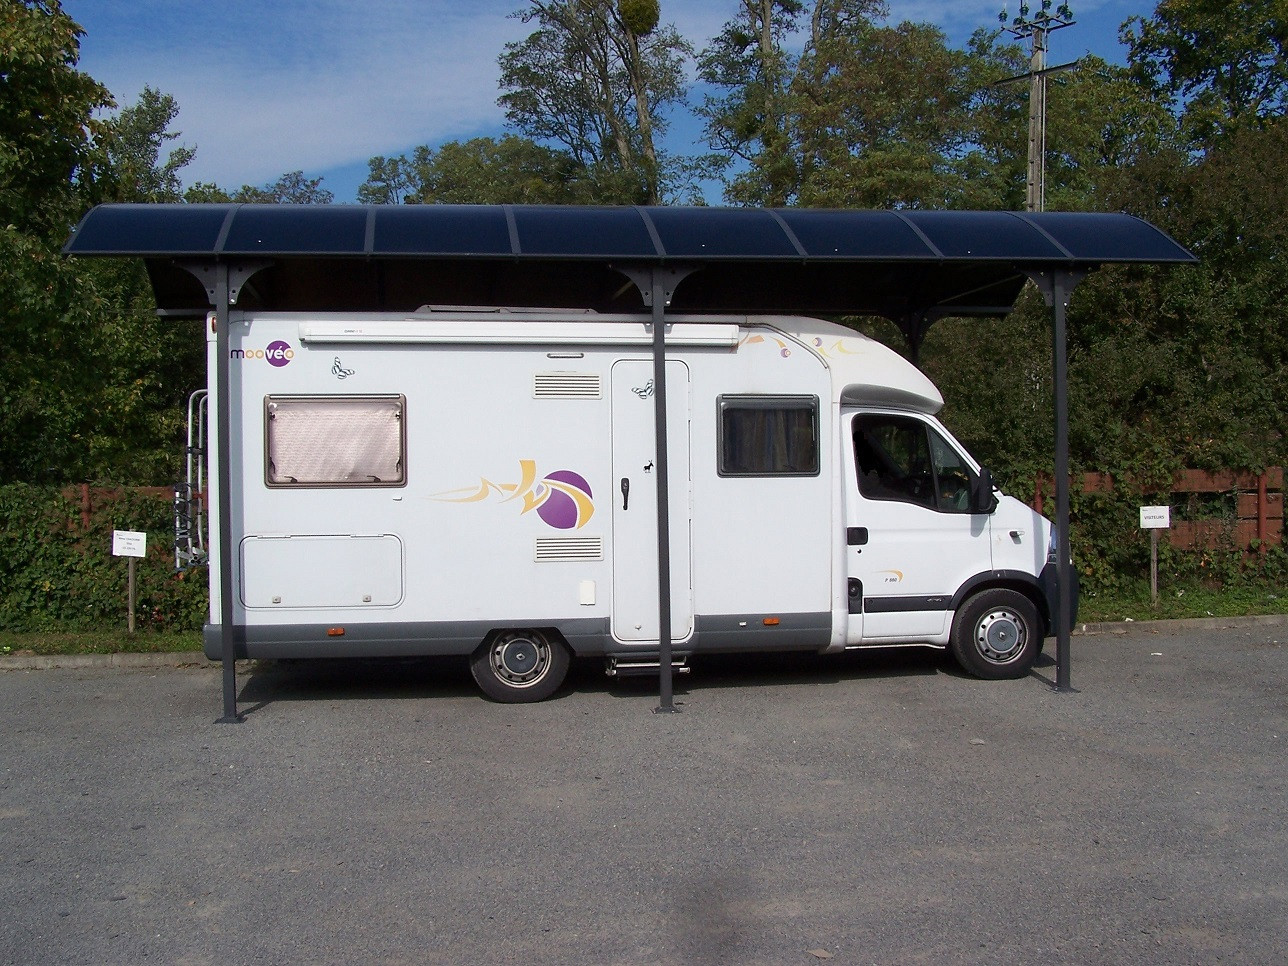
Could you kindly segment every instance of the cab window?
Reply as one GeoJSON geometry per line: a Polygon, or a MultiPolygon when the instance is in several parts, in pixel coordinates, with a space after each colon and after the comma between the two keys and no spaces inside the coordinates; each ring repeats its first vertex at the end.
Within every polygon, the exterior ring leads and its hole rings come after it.
{"type": "Polygon", "coordinates": [[[868,499],[908,502],[942,512],[970,512],[970,493],[975,474],[962,456],[932,427],[913,417],[883,414],[859,414],[853,421],[854,450],[860,493],[868,499]]]}

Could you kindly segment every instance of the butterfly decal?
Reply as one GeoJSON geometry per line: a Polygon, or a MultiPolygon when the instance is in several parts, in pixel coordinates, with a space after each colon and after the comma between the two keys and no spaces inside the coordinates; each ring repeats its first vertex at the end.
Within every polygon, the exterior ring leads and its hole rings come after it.
{"type": "Polygon", "coordinates": [[[346,368],[342,365],[340,357],[336,356],[331,369],[332,374],[342,380],[354,374],[356,370],[346,368]]]}
{"type": "Polygon", "coordinates": [[[632,387],[632,392],[642,399],[648,399],[654,395],[654,382],[651,378],[643,387],[632,387]]]}

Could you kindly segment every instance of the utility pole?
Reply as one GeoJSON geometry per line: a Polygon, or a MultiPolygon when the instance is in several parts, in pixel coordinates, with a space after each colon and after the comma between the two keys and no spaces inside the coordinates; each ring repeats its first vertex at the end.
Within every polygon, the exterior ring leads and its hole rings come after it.
{"type": "Polygon", "coordinates": [[[1028,73],[998,82],[998,86],[1026,79],[1030,81],[1026,211],[1041,211],[1045,209],[1046,105],[1046,78],[1048,74],[1075,66],[1073,62],[1052,68],[1045,67],[1050,32],[1075,24],[1070,6],[1063,2],[1052,12],[1052,0],[1040,0],[1040,10],[1034,14],[1027,0],[1022,0],[1017,16],[1008,23],[1009,15],[1004,8],[999,15],[999,21],[1005,30],[1020,40],[1030,41],[1030,69],[1028,73]]]}

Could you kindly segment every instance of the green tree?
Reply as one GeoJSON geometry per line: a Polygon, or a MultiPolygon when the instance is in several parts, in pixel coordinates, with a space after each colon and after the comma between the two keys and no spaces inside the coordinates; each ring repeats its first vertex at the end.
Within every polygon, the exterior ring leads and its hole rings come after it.
{"type": "Polygon", "coordinates": [[[334,198],[333,192],[321,187],[322,178],[306,178],[301,170],[284,173],[274,182],[258,187],[243,185],[232,197],[233,202],[291,204],[330,204],[334,198]]]}
{"type": "Polygon", "coordinates": [[[884,0],[815,0],[807,14],[803,2],[747,0],[699,59],[700,77],[715,88],[699,112],[706,120],[706,136],[726,177],[726,198],[734,203],[858,207],[920,206],[995,207],[1014,193],[1014,164],[1014,121],[1023,115],[1022,96],[993,86],[993,82],[1019,70],[1017,48],[996,46],[993,38],[981,32],[967,51],[953,49],[939,29],[924,23],[884,24],[889,12],[884,0]],[[804,29],[808,38],[799,58],[786,49],[791,37],[804,29]]]}
{"type": "Polygon", "coordinates": [[[934,26],[905,21],[893,27],[877,25],[875,18],[885,14],[885,6],[870,0],[821,0],[815,11],[810,47],[802,58],[795,85],[801,153],[800,203],[813,206],[836,205],[851,207],[947,206],[962,190],[952,162],[965,150],[971,92],[968,55],[949,46],[944,33],[934,26]]]}
{"type": "Polygon", "coordinates": [[[1169,179],[1178,175],[1189,161],[1177,152],[1177,123],[1165,105],[1124,69],[1087,54],[1076,69],[1048,78],[1047,207],[1053,210],[1118,211],[1132,204],[1132,190],[1123,187],[1137,177],[1138,170],[1166,165],[1169,179]]]}
{"type": "MultiPolygon", "coordinates": [[[[420,179],[412,161],[405,156],[389,158],[379,156],[368,159],[369,172],[367,179],[357,190],[357,200],[363,204],[398,204],[408,200],[420,185],[420,179]]],[[[417,153],[423,151],[428,154],[429,147],[416,148],[417,153]]]]}
{"type": "Polygon", "coordinates": [[[0,207],[5,224],[27,234],[61,236],[78,212],[78,186],[92,177],[91,137],[97,126],[94,113],[114,106],[107,90],[77,68],[82,30],[53,0],[6,0],[0,7],[0,207]]]}
{"type": "Polygon", "coordinates": [[[718,92],[707,95],[698,113],[705,121],[705,137],[715,151],[715,172],[724,175],[734,171],[726,186],[726,199],[738,203],[755,203],[773,207],[784,206],[794,199],[799,183],[799,171],[789,121],[789,88],[797,60],[787,49],[788,38],[798,29],[805,5],[799,0],[742,0],[736,16],[727,22],[698,60],[699,78],[718,92]]]}
{"type": "Polygon", "coordinates": [[[1000,42],[1000,32],[980,29],[973,34],[967,45],[963,83],[969,98],[966,108],[962,145],[951,165],[959,191],[949,203],[951,207],[984,210],[995,209],[1018,210],[1023,208],[1025,200],[1027,136],[1027,89],[1017,83],[999,83],[1028,71],[1028,58],[1017,45],[1000,42]]]}
{"type": "MultiPolygon", "coordinates": [[[[85,288],[85,308],[92,318],[94,363],[83,379],[82,460],[78,475],[102,481],[145,483],[169,482],[175,476],[184,427],[187,395],[202,383],[204,344],[201,326],[158,318],[147,274],[137,259],[109,260],[78,260],[73,267],[85,288]]],[[[165,152],[165,147],[180,136],[170,128],[180,109],[172,96],[145,87],[137,103],[103,119],[95,138],[96,180],[81,202],[171,202],[181,200],[180,173],[196,152],[184,146],[165,152]]]]}
{"type": "Polygon", "coordinates": [[[95,200],[126,202],[173,202],[182,200],[183,191],[179,172],[195,157],[195,148],[179,147],[172,150],[161,161],[161,151],[166,144],[179,138],[180,134],[169,129],[179,112],[179,106],[172,96],[145,86],[136,104],[122,110],[113,118],[101,124],[95,142],[100,158],[100,183],[95,186],[95,200]]]}
{"type": "Polygon", "coordinates": [[[579,169],[589,172],[600,202],[658,203],[667,180],[667,162],[655,144],[666,128],[665,111],[684,100],[685,88],[684,65],[693,50],[671,26],[658,26],[660,13],[654,0],[535,0],[515,15],[536,28],[525,40],[508,44],[500,58],[502,95],[499,99],[509,123],[524,136],[539,143],[559,145],[571,155],[579,169]]]}
{"type": "Polygon", "coordinates": [[[275,181],[262,186],[243,185],[238,189],[231,192],[213,183],[196,182],[184,192],[183,200],[189,203],[255,203],[278,204],[330,204],[334,197],[332,192],[321,187],[322,178],[307,179],[301,170],[284,173],[275,181]]]}
{"type": "Polygon", "coordinates": [[[478,138],[463,142],[448,142],[435,150],[421,145],[408,157],[370,159],[368,180],[358,190],[358,199],[365,203],[526,204],[561,204],[595,202],[599,191],[591,176],[568,152],[559,151],[510,134],[500,139],[478,138]]]}
{"type": "Polygon", "coordinates": [[[55,2],[8,2],[0,4],[0,415],[0,481],[65,479],[86,467],[86,431],[89,379],[96,370],[97,331],[92,315],[93,292],[59,254],[59,247],[80,212],[79,191],[93,180],[95,112],[112,106],[107,90],[77,69],[81,29],[55,2]]]}
{"type": "Polygon", "coordinates": [[[1288,87],[1288,61],[1284,58],[1288,37],[1288,4],[1283,0],[1161,0],[1152,17],[1134,17],[1125,22],[1119,35],[1129,49],[1129,60],[1135,76],[1171,102],[1197,144],[1210,143],[1224,131],[1262,122],[1283,115],[1288,87]]]}

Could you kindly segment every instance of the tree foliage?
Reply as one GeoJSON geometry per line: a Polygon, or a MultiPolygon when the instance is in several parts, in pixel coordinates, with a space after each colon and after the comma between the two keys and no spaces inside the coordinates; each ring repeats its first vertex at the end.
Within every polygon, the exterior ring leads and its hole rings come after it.
{"type": "Polygon", "coordinates": [[[184,200],[190,203],[253,203],[284,204],[330,204],[334,199],[334,194],[321,186],[322,178],[307,178],[301,169],[281,175],[276,181],[260,186],[244,185],[231,193],[215,184],[200,182],[194,184],[184,194],[184,200]]]}
{"type": "Polygon", "coordinates": [[[505,108],[507,120],[519,133],[539,143],[557,144],[569,154],[579,169],[590,172],[603,202],[660,203],[667,178],[657,140],[666,130],[666,111],[685,100],[684,65],[692,54],[692,48],[671,25],[659,25],[660,11],[655,0],[534,0],[515,16],[536,28],[525,40],[508,44],[500,58],[500,104],[505,108]]]}
{"type": "Polygon", "coordinates": [[[116,116],[100,124],[95,146],[99,161],[99,183],[95,185],[94,200],[125,202],[173,202],[182,200],[183,194],[180,172],[195,156],[195,149],[181,146],[169,151],[163,162],[161,158],[163,147],[182,136],[170,129],[180,110],[175,98],[146,86],[137,103],[120,111],[116,116]]]}
{"type": "Polygon", "coordinates": [[[1121,32],[1136,77],[1182,115],[1197,146],[1211,141],[1224,132],[1282,116],[1288,91],[1288,60],[1284,59],[1288,38],[1288,5],[1282,0],[1161,0],[1152,17],[1133,17],[1124,24],[1121,32]]]}
{"type": "Polygon", "coordinates": [[[0,284],[0,482],[97,479],[153,482],[172,475],[183,399],[199,378],[200,334],[159,323],[141,266],[133,262],[70,263],[59,255],[60,246],[86,206],[96,202],[174,200],[178,189],[177,172],[192,155],[183,148],[160,160],[161,146],[177,137],[167,130],[177,111],[171,99],[147,88],[137,104],[114,115],[103,114],[114,106],[105,89],[77,69],[80,29],[55,3],[33,2],[0,4],[0,284]]]}
{"type": "Polygon", "coordinates": [[[698,59],[699,77],[717,92],[708,94],[698,112],[705,121],[705,135],[716,152],[716,170],[728,178],[726,193],[730,200],[777,206],[787,205],[795,196],[799,179],[799,166],[789,130],[789,85],[798,60],[787,48],[787,39],[798,27],[805,5],[799,0],[742,0],[734,19],[730,20],[698,59]]]}
{"type": "Polygon", "coordinates": [[[362,203],[536,204],[591,203],[602,199],[589,171],[570,154],[510,134],[500,139],[478,138],[463,142],[448,142],[435,149],[420,145],[408,156],[372,158],[369,162],[369,176],[357,193],[362,203]]]}
{"type": "Polygon", "coordinates": [[[107,89],[76,68],[82,29],[52,0],[8,0],[0,5],[0,212],[4,213],[5,224],[30,235],[60,234],[76,212],[79,188],[92,176],[90,141],[95,129],[94,112],[113,105],[107,89]]]}

